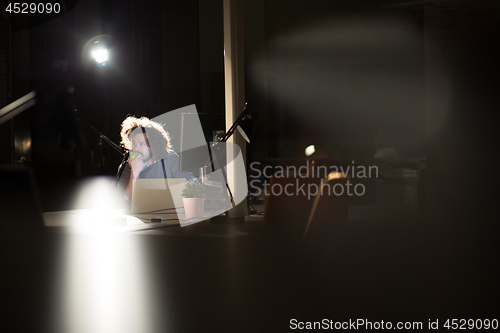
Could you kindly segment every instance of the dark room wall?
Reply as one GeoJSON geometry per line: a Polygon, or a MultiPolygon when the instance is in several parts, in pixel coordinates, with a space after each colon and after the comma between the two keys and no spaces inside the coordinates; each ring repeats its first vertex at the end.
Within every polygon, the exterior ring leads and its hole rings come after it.
{"type": "MultiPolygon", "coordinates": [[[[495,175],[496,136],[499,77],[499,2],[494,0],[405,2],[393,0],[318,1],[280,0],[244,1],[246,97],[251,106],[261,111],[253,143],[247,146],[250,159],[282,157],[302,158],[305,145],[316,144],[320,158],[372,157],[375,151],[374,139],[380,129],[390,133],[402,157],[428,157],[429,175],[452,185],[445,188],[480,194],[484,191],[476,177],[461,177],[475,169],[488,176],[495,175]]],[[[16,56],[7,64],[6,73],[12,72],[11,80],[6,80],[13,95],[1,99],[18,98],[32,89],[39,91],[38,104],[13,122],[2,124],[2,162],[14,162],[14,128],[18,126],[33,137],[29,159],[47,168],[42,174],[76,177],[98,174],[114,174],[121,157],[104,144],[105,166],[101,168],[97,136],[83,125],[76,126],[75,139],[82,140],[73,151],[61,151],[58,146],[59,133],[51,127],[60,91],[71,92],[66,109],[76,108],[115,142],[119,142],[119,124],[129,114],[152,117],[189,104],[196,104],[199,112],[224,113],[222,1],[195,0],[183,1],[137,0],[81,1],[65,15],[31,29],[9,34],[2,30],[0,46],[16,56]],[[93,68],[84,56],[85,43],[100,34],[109,35],[112,60],[106,68],[93,68]]],[[[487,181],[488,192],[495,192],[494,183],[487,181]]]]}
{"type": "Polygon", "coordinates": [[[348,2],[320,1],[275,1],[256,2],[260,10],[254,21],[247,16],[245,40],[252,40],[252,48],[246,52],[248,95],[263,103],[267,114],[267,139],[269,143],[269,157],[304,157],[304,148],[309,144],[315,144],[322,152],[322,158],[371,157],[375,152],[375,137],[380,130],[390,133],[403,156],[420,157],[424,155],[425,122],[423,5],[404,8],[393,8],[394,1],[352,1],[348,2]]]}
{"type": "Polygon", "coordinates": [[[430,192],[436,195],[428,201],[436,206],[447,200],[450,206],[457,207],[457,201],[462,207],[468,207],[475,211],[478,217],[484,214],[484,204],[491,203],[497,207],[498,177],[497,167],[499,115],[498,117],[500,82],[500,48],[498,42],[500,35],[500,4],[496,1],[480,1],[442,1],[435,5],[426,7],[426,133],[428,145],[430,192]]]}
{"type": "Polygon", "coordinates": [[[200,55],[199,59],[200,63],[200,87],[201,99],[198,112],[209,113],[225,113],[224,82],[224,51],[223,28],[223,0],[199,0],[199,43],[200,55]]]}

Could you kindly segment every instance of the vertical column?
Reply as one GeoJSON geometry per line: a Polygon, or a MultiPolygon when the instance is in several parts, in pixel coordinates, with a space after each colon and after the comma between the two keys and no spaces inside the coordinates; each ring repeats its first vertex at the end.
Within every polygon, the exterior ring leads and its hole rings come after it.
{"type": "MultiPolygon", "coordinates": [[[[228,130],[243,110],[245,102],[244,65],[243,22],[243,0],[224,0],[223,7],[224,29],[224,54],[225,88],[226,120],[226,131],[228,130]]],[[[227,169],[228,183],[233,194],[247,189],[238,188],[244,185],[240,182],[237,182],[235,173],[236,167],[233,161],[238,151],[234,144],[240,147],[243,158],[246,159],[246,143],[237,130],[232,137],[228,140],[227,161],[228,165],[227,169]]],[[[247,198],[234,208],[229,211],[229,217],[241,217],[246,215],[247,211],[247,198]]]]}

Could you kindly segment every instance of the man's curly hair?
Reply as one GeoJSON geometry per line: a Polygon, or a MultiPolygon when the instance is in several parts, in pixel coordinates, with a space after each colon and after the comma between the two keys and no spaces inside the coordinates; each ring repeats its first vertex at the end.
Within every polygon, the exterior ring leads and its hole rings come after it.
{"type": "Polygon", "coordinates": [[[171,140],[169,133],[164,129],[162,124],[151,120],[146,117],[137,118],[133,116],[129,116],[122,122],[120,135],[122,140],[121,142],[127,149],[131,150],[132,146],[131,135],[135,135],[142,132],[141,127],[145,130],[152,154],[155,159],[160,159],[165,157],[167,153],[169,153],[172,147],[171,140]]]}

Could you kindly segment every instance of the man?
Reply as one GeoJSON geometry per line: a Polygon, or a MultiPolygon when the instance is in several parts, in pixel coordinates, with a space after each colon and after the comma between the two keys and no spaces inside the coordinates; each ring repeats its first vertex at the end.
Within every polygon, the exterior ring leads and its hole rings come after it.
{"type": "Polygon", "coordinates": [[[133,180],[139,178],[185,178],[191,181],[197,180],[192,173],[179,171],[179,156],[172,149],[171,139],[169,133],[165,131],[162,125],[145,117],[139,118],[129,116],[122,122],[120,136],[121,134],[122,143],[131,153],[137,153],[136,157],[128,160],[128,165],[126,165],[119,183],[119,188],[124,190],[124,195],[129,202],[132,197],[132,190],[133,180]]]}

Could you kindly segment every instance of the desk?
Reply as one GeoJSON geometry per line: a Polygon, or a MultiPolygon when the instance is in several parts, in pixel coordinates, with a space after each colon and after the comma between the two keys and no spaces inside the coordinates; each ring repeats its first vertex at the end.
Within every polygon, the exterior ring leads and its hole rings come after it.
{"type": "Polygon", "coordinates": [[[279,235],[270,235],[265,232],[261,223],[248,221],[238,225],[215,225],[204,222],[186,227],[127,233],[106,233],[84,234],[61,232],[61,228],[23,229],[1,225],[0,242],[2,257],[2,322],[3,332],[97,333],[202,332],[290,332],[290,320],[320,321],[324,318],[339,321],[361,318],[376,321],[426,321],[441,318],[497,318],[498,312],[494,305],[498,295],[497,276],[492,270],[496,256],[489,249],[496,243],[483,237],[475,247],[461,247],[460,233],[428,238],[426,230],[417,224],[387,221],[378,223],[358,221],[337,232],[326,249],[313,253],[300,244],[290,242],[279,235]],[[484,258],[478,262],[472,258],[484,258]]]}
{"type": "Polygon", "coordinates": [[[112,233],[121,232],[127,232],[151,229],[158,229],[169,228],[175,226],[187,226],[210,220],[211,212],[205,212],[204,217],[199,219],[195,218],[185,221],[182,213],[179,221],[177,213],[148,213],[144,214],[140,213],[136,214],[127,213],[120,209],[76,209],[62,211],[46,212],[42,214],[44,227],[66,227],[59,230],[61,231],[75,233],[85,233],[108,232],[112,233]],[[152,218],[157,218],[162,222],[147,222],[152,218]]]}
{"type": "Polygon", "coordinates": [[[262,224],[258,222],[249,222],[239,225],[211,225],[207,221],[183,228],[177,227],[161,230],[126,233],[108,233],[84,234],[61,232],[62,228],[46,228],[42,230],[6,230],[2,242],[10,254],[5,265],[8,274],[5,286],[17,286],[7,289],[2,301],[11,305],[7,322],[17,328],[15,332],[87,332],[91,333],[162,332],[199,332],[215,330],[223,332],[261,331],[289,325],[290,305],[303,299],[289,296],[297,294],[296,286],[287,282],[290,276],[299,276],[296,265],[286,259],[290,252],[261,236],[262,224]]]}

